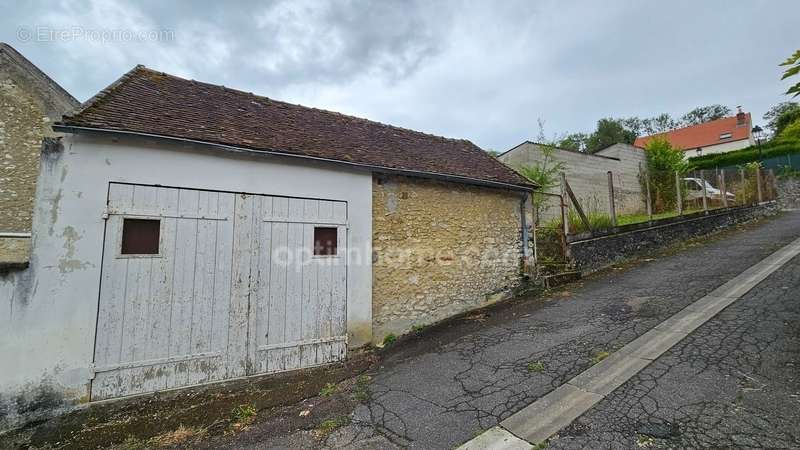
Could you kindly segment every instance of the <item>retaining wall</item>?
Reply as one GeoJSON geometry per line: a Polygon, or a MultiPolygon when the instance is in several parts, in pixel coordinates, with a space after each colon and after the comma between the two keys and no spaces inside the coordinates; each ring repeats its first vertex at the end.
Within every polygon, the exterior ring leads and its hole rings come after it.
{"type": "Polygon", "coordinates": [[[578,270],[586,272],[598,270],[635,255],[680,241],[710,234],[733,225],[776,214],[778,209],[776,202],[769,202],[757,206],[737,207],[711,211],[708,215],[700,213],[639,224],[630,225],[599,233],[574,235],[568,238],[569,250],[578,270]]]}
{"type": "Polygon", "coordinates": [[[795,177],[777,178],[776,184],[778,205],[780,209],[787,210],[800,209],[800,178],[795,177]]]}

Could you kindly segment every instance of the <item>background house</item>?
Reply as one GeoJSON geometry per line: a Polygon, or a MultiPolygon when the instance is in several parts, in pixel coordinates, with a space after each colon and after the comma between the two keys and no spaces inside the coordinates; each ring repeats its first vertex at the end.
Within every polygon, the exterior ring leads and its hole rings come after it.
{"type": "Polygon", "coordinates": [[[681,128],[664,133],[637,138],[634,145],[643,149],[654,137],[664,137],[674,146],[683,149],[686,158],[718,153],[724,153],[748,147],[755,144],[752,131],[751,113],[745,113],[740,108],[735,116],[723,118],[688,127],[681,128]]]}
{"type": "Polygon", "coordinates": [[[43,137],[57,135],[50,126],[64,114],[80,104],[67,92],[9,45],[0,42],[0,268],[25,265],[29,260],[31,226],[36,180],[39,170],[39,155],[43,137]]]}
{"type": "Polygon", "coordinates": [[[0,429],[74,404],[323,364],[344,359],[347,350],[504,298],[523,281],[522,260],[527,254],[525,211],[532,185],[469,141],[443,138],[331,112],[294,105],[219,86],[179,78],[138,66],[54,127],[66,137],[48,142],[43,149],[33,233],[31,267],[0,277],[0,359],[9,370],[0,371],[0,429]]]}
{"type": "MultiPolygon", "coordinates": [[[[638,211],[643,207],[642,190],[638,177],[640,166],[645,164],[645,153],[640,149],[627,144],[615,144],[592,154],[553,147],[552,157],[554,161],[562,164],[569,183],[584,209],[588,211],[608,212],[608,171],[612,172],[613,176],[617,212],[622,213],[629,213],[638,211]]],[[[526,141],[498,156],[499,160],[513,168],[543,163],[545,156],[543,152],[544,145],[526,141]]],[[[551,201],[542,214],[545,221],[561,215],[556,201],[551,201]]],[[[560,185],[550,189],[550,193],[560,194],[560,185]]]]}

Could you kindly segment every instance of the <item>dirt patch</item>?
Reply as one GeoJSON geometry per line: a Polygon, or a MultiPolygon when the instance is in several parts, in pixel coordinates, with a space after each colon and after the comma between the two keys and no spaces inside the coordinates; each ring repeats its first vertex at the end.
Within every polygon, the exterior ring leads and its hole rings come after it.
{"type": "MultiPolygon", "coordinates": [[[[346,362],[329,366],[261,377],[244,379],[218,384],[92,404],[83,409],[43,422],[31,425],[0,436],[0,448],[49,448],[78,449],[109,448],[149,448],[159,446],[181,446],[180,439],[195,442],[200,438],[211,437],[237,431],[235,424],[243,422],[242,405],[252,405],[254,412],[250,421],[238,429],[245,429],[284,413],[285,405],[295,405],[288,408],[299,408],[298,402],[315,397],[326,384],[355,378],[370,367],[377,359],[372,351],[353,352],[346,362]]],[[[303,426],[286,421],[286,429],[303,426]]],[[[331,396],[329,400],[339,397],[331,396]]]]}

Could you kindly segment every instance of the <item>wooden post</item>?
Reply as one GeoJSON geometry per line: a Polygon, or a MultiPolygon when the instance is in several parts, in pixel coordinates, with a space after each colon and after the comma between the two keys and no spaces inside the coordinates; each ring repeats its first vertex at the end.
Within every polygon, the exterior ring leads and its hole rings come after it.
{"type": "Polygon", "coordinates": [[[728,201],[726,186],[725,177],[725,170],[723,169],[720,171],[719,188],[721,190],[722,202],[723,200],[723,205],[726,209],[729,206],[728,201]]]}
{"type": "Polygon", "coordinates": [[[563,180],[564,186],[569,197],[576,211],[584,226],[589,232],[593,232],[591,225],[580,204],[580,203],[571,188],[571,187],[565,177],[563,180]]]}
{"type": "Polygon", "coordinates": [[[776,180],[773,169],[769,169],[768,172],[769,176],[768,177],[769,197],[769,201],[775,201],[777,198],[777,193],[776,180]]]}
{"type": "Polygon", "coordinates": [[[567,193],[566,192],[566,180],[565,173],[561,172],[561,201],[562,219],[563,231],[565,237],[569,234],[569,219],[566,200],[567,193]]]}
{"type": "Polygon", "coordinates": [[[617,218],[616,214],[614,192],[613,179],[613,175],[611,171],[607,171],[608,183],[608,192],[609,200],[608,198],[609,211],[612,227],[617,227],[617,218]]]}
{"type": "Polygon", "coordinates": [[[703,196],[702,201],[703,205],[703,209],[706,214],[708,213],[708,206],[707,191],[705,177],[705,171],[701,169],[700,174],[700,178],[702,186],[702,192],[703,196]]]}
{"type": "Polygon", "coordinates": [[[759,167],[756,171],[757,194],[757,198],[758,204],[761,204],[763,201],[762,183],[761,170],[759,167]]]}
{"type": "Polygon", "coordinates": [[[744,169],[740,169],[741,185],[741,187],[743,198],[742,204],[745,205],[749,204],[748,201],[749,201],[747,192],[746,183],[746,178],[745,171],[744,169]]]}
{"type": "Polygon", "coordinates": [[[652,207],[649,177],[649,171],[645,176],[646,194],[646,208],[649,221],[652,221],[652,207]]]}
{"type": "Polygon", "coordinates": [[[681,179],[680,175],[676,170],[675,175],[676,195],[678,215],[683,215],[683,203],[681,184],[681,179]]]}

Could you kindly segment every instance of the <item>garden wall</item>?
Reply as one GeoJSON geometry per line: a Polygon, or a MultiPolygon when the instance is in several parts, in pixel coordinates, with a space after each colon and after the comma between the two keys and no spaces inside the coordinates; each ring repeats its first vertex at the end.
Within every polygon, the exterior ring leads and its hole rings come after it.
{"type": "Polygon", "coordinates": [[[680,241],[711,234],[722,229],[741,223],[776,214],[778,209],[775,201],[755,206],[739,207],[715,210],[707,215],[700,213],[621,227],[600,234],[596,232],[591,235],[587,233],[569,236],[568,241],[569,250],[577,268],[584,273],[601,269],[627,258],[680,241]]]}

